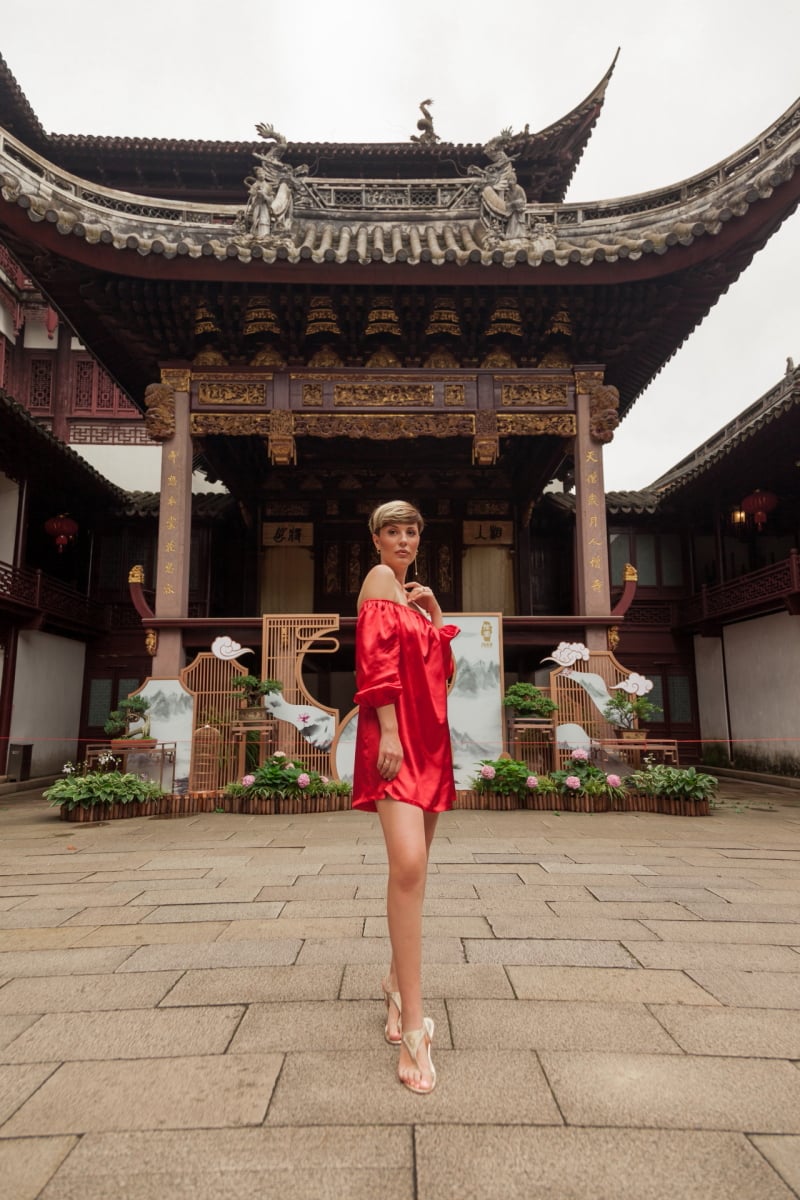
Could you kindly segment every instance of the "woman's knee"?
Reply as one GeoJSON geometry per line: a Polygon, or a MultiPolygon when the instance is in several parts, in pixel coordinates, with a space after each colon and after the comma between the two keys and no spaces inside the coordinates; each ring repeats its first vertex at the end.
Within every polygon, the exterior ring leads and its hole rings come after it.
{"type": "Polygon", "coordinates": [[[390,883],[404,891],[414,891],[424,886],[427,869],[427,853],[424,844],[421,849],[407,850],[391,856],[389,864],[390,883]]]}

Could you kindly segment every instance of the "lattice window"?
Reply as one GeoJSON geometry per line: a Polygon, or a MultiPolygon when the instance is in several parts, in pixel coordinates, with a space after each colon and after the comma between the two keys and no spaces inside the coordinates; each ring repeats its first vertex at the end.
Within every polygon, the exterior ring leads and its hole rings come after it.
{"type": "Polygon", "coordinates": [[[106,412],[114,409],[115,394],[116,390],[109,376],[103,371],[99,369],[98,374],[97,405],[98,410],[106,412]]]}
{"type": "Polygon", "coordinates": [[[93,406],[94,364],[90,361],[79,361],[76,365],[73,392],[73,411],[91,411],[93,406]]]}
{"type": "Polygon", "coordinates": [[[31,410],[50,412],[52,410],[53,364],[51,358],[33,358],[30,363],[30,371],[29,400],[31,410]]]}

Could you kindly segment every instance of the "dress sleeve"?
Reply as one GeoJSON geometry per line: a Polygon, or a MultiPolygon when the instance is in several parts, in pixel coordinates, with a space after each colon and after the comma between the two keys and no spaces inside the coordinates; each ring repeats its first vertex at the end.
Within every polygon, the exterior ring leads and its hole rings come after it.
{"type": "Polygon", "coordinates": [[[455,660],[452,653],[451,644],[452,640],[459,635],[461,631],[459,627],[452,625],[444,625],[439,629],[440,643],[443,655],[445,672],[445,677],[449,680],[455,669],[455,660]]]}
{"type": "Polygon", "coordinates": [[[358,690],[354,698],[356,705],[376,708],[394,703],[402,692],[402,684],[400,676],[400,635],[397,605],[389,601],[369,600],[363,604],[358,618],[356,630],[356,681],[358,690]]]}

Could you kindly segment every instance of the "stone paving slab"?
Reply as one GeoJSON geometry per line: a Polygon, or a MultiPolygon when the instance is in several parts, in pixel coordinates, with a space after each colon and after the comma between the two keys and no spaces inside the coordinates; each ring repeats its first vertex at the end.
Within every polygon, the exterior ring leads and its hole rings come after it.
{"type": "Polygon", "coordinates": [[[143,922],[132,924],[105,926],[84,931],[84,937],[81,942],[80,946],[123,946],[132,947],[144,945],[177,943],[181,944],[211,942],[216,941],[229,927],[229,923],[224,921],[215,921],[202,922],[194,922],[163,924],[147,924],[143,922]]]}
{"type": "Polygon", "coordinates": [[[14,1140],[0,1140],[0,1175],[6,1195],[14,1200],[36,1200],[54,1173],[77,1144],[76,1137],[55,1137],[51,1138],[29,1138],[14,1140]]]}
{"type": "Polygon", "coordinates": [[[206,969],[224,967],[287,965],[295,961],[302,945],[301,941],[290,939],[275,939],[271,941],[246,941],[187,944],[183,943],[142,946],[131,953],[129,948],[126,952],[129,956],[119,968],[119,972],[157,971],[179,969],[206,969]]]}
{"type": "Polygon", "coordinates": [[[800,956],[790,947],[781,945],[725,944],[693,944],[685,941],[659,942],[631,942],[622,944],[642,966],[656,969],[663,968],[693,971],[697,969],[716,968],[728,968],[757,971],[776,971],[797,972],[800,956]]]}
{"type": "Polygon", "coordinates": [[[161,1000],[161,1007],[224,1004],[245,1004],[313,1000],[334,1000],[339,996],[343,970],[341,966],[264,966],[258,967],[234,967],[186,971],[175,986],[161,1000]]]}
{"type": "Polygon", "coordinates": [[[708,901],[713,903],[716,895],[709,889],[698,888],[656,887],[649,888],[640,884],[636,887],[627,887],[592,885],[585,889],[598,900],[604,902],[621,903],[643,905],[653,903],[664,902],[687,906],[691,903],[708,901]]]}
{"type": "Polygon", "coordinates": [[[687,972],[697,983],[723,1004],[744,1007],[791,1009],[800,1009],[800,969],[795,976],[783,972],[713,969],[698,968],[687,972]]]}
{"type": "MultiPolygon", "coordinates": [[[[391,957],[391,947],[388,938],[372,937],[368,938],[350,938],[318,940],[311,937],[304,942],[297,958],[298,964],[365,963],[377,964],[385,971],[391,957]]],[[[465,961],[464,945],[458,937],[423,938],[423,962],[428,963],[460,963],[465,961]]],[[[487,940],[486,944],[496,944],[487,940]]]]}
{"type": "MultiPolygon", "coordinates": [[[[529,964],[585,966],[626,967],[635,968],[638,964],[632,953],[615,941],[598,941],[575,939],[566,940],[552,939],[497,939],[468,940],[463,944],[467,960],[471,963],[529,964]]],[[[648,946],[653,943],[631,943],[648,946]]]]}
{"type": "MultiPolygon", "coordinates": [[[[513,999],[514,993],[507,973],[500,965],[478,965],[463,963],[438,964],[428,962],[423,964],[422,974],[423,994],[427,999],[448,998],[513,999]]],[[[381,974],[371,965],[358,965],[348,964],[345,969],[340,991],[341,999],[380,998],[381,994],[380,984],[381,974]]]]}
{"type": "MultiPolygon", "coordinates": [[[[424,936],[445,938],[451,936],[457,938],[493,938],[494,935],[488,919],[482,916],[445,917],[425,916],[423,924],[424,936]]],[[[386,917],[381,916],[365,918],[363,934],[365,938],[388,938],[388,927],[386,917]]]]}
{"type": "Polygon", "coordinates": [[[794,1194],[744,1137],[734,1134],[600,1129],[568,1129],[427,1125],[417,1129],[415,1137],[417,1169],[419,1178],[418,1200],[685,1200],[791,1200],[794,1194]]]}
{"type": "Polygon", "coordinates": [[[645,920],[646,927],[666,942],[673,941],[749,944],[763,946],[800,945],[800,924],[790,923],[747,921],[721,921],[703,920],[695,922],[664,922],[656,920],[645,920]]]}
{"type": "Polygon", "coordinates": [[[125,1010],[94,1013],[79,1012],[47,1014],[38,1019],[33,1027],[22,1033],[0,1052],[0,1061],[7,1063],[138,1059],[189,1056],[201,1046],[207,1054],[222,1055],[230,1045],[245,1011],[243,1006],[217,1007],[178,1009],[125,1010]]]}
{"type": "Polygon", "coordinates": [[[13,1056],[9,1058],[3,1053],[4,1049],[17,1039],[22,1033],[39,1019],[36,1014],[17,1014],[15,1015],[4,1015],[0,1030],[0,1061],[15,1061],[13,1056]]]}
{"type": "MultiPolygon", "coordinates": [[[[387,1015],[383,1001],[334,1001],[295,1001],[284,1003],[251,1004],[233,1036],[228,1052],[245,1054],[290,1051],[323,1051],[333,1046],[339,1051],[361,1051],[365,1043],[381,1038],[387,1015]]],[[[434,1020],[437,1032],[437,1044],[449,1048],[451,1044],[444,1004],[437,1000],[426,1000],[426,1014],[434,1020]]]]}
{"type": "Polygon", "coordinates": [[[800,1132],[800,1071],[787,1061],[697,1057],[681,1055],[643,1055],[544,1051],[540,1056],[547,1078],[566,1121],[576,1125],[715,1130],[795,1134],[800,1132]]]}
{"type": "Polygon", "coordinates": [[[569,1050],[674,1054],[682,1052],[675,1041],[643,1005],[630,1004],[623,1006],[602,1002],[495,1000],[452,1000],[447,1004],[455,1049],[512,1049],[516,1046],[536,1050],[569,1050]]]}
{"type": "Polygon", "coordinates": [[[687,908],[705,921],[712,922],[735,922],[740,923],[759,922],[794,923],[800,930],[800,893],[789,893],[795,896],[794,904],[784,903],[753,902],[745,903],[688,903],[687,908]]]}
{"type": "MultiPolygon", "coordinates": [[[[7,1121],[52,1074],[58,1070],[59,1062],[43,1064],[0,1065],[0,1125],[7,1121]]],[[[5,1126],[0,1131],[0,1138],[5,1135],[5,1126]]]]}
{"type": "Polygon", "coordinates": [[[282,1061],[281,1055],[220,1055],[148,1060],[64,1063],[35,1093],[0,1130],[0,1136],[30,1136],[112,1130],[219,1128],[262,1123],[282,1061]]]}
{"type": "Polygon", "coordinates": [[[355,1127],[316,1127],[311,1138],[305,1128],[212,1130],[86,1135],[44,1192],[41,1200],[105,1200],[114,1195],[130,1200],[162,1200],[167,1196],[196,1200],[264,1200],[265,1195],[294,1200],[414,1200],[414,1158],[412,1133],[400,1127],[373,1128],[360,1124],[355,1127]]]}
{"type": "Polygon", "coordinates": [[[143,920],[143,924],[226,921],[265,920],[271,921],[279,915],[283,906],[279,903],[218,902],[206,898],[200,901],[193,899],[186,903],[174,905],[164,902],[157,902],[159,906],[143,920]]]}
{"type": "Polygon", "coordinates": [[[434,1092],[423,1097],[413,1095],[396,1080],[397,1051],[386,1045],[380,1049],[364,1048],[361,1053],[344,1058],[334,1052],[288,1054],[267,1117],[267,1126],[304,1124],[308,1126],[367,1121],[373,1125],[418,1124],[440,1121],[457,1124],[561,1124],[561,1117],[535,1054],[524,1051],[452,1051],[438,1049],[435,1036],[433,1052],[434,1062],[441,1077],[434,1092]]]}
{"type": "MultiPolygon", "coordinates": [[[[696,983],[681,971],[593,967],[527,966],[507,966],[507,973],[515,993],[520,999],[578,1001],[621,1004],[665,1003],[687,1005],[717,1005],[722,1002],[704,988],[700,979],[696,983]]],[[[781,979],[791,979],[791,976],[775,976],[781,979]]]]}
{"type": "Polygon", "coordinates": [[[220,936],[220,941],[297,939],[301,940],[314,939],[360,938],[363,934],[365,919],[360,917],[344,918],[339,917],[294,919],[277,917],[265,920],[251,919],[232,919],[225,930],[220,936]]]}
{"type": "Polygon", "coordinates": [[[0,931],[0,952],[12,952],[18,950],[50,950],[75,947],[80,945],[91,930],[73,927],[69,928],[44,928],[30,929],[22,928],[0,931]]]}
{"type": "Polygon", "coordinates": [[[790,1188],[794,1189],[795,1194],[800,1195],[800,1137],[793,1137],[757,1136],[752,1139],[753,1145],[764,1156],[790,1188]]]}
{"type": "MultiPolygon", "coordinates": [[[[541,939],[619,941],[654,941],[660,935],[649,927],[658,922],[644,923],[638,920],[622,920],[606,919],[601,916],[582,918],[557,917],[553,916],[540,920],[529,919],[523,915],[501,912],[489,912],[487,919],[496,937],[509,939],[537,937],[541,939]]],[[[676,922],[662,922],[671,926],[676,922]]]]}
{"type": "Polygon", "coordinates": [[[668,1005],[654,1005],[650,1010],[680,1047],[689,1054],[770,1058],[800,1059],[800,1011],[787,1011],[780,1009],[741,1008],[691,1009],[668,1005]]]}
{"type": "Polygon", "coordinates": [[[0,954],[0,974],[11,977],[43,975],[50,976],[59,975],[101,973],[113,971],[124,962],[131,952],[129,947],[49,950],[38,950],[7,952],[0,954]]]}
{"type": "Polygon", "coordinates": [[[125,976],[115,975],[84,975],[25,978],[10,980],[0,991],[0,1014],[41,1014],[49,1012],[86,1012],[155,1007],[180,977],[180,973],[175,971],[125,976]]]}
{"type": "Polygon", "coordinates": [[[583,901],[552,901],[549,906],[550,911],[560,918],[587,919],[656,920],[666,920],[691,921],[699,918],[697,914],[681,903],[673,902],[664,902],[653,896],[652,900],[628,902],[600,901],[596,899],[583,901]]]}

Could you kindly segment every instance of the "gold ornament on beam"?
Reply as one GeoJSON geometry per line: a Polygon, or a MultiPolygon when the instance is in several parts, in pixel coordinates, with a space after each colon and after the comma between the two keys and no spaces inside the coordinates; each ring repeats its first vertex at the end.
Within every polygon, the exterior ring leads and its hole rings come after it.
{"type": "Polygon", "coordinates": [[[522,318],[517,304],[513,299],[506,297],[497,300],[494,304],[485,336],[492,337],[503,335],[517,337],[522,337],[522,318]]]}
{"type": "Polygon", "coordinates": [[[145,647],[147,652],[151,657],[155,656],[158,650],[158,633],[155,629],[149,628],[145,630],[145,647]]]}
{"type": "Polygon", "coordinates": [[[458,338],[462,338],[462,331],[458,314],[454,300],[447,298],[439,298],[434,302],[425,331],[425,337],[437,337],[444,336],[458,338]]]}
{"type": "Polygon", "coordinates": [[[245,337],[249,337],[266,334],[273,334],[279,338],[281,331],[277,316],[270,304],[264,296],[254,296],[248,300],[244,321],[243,330],[245,337]]]}
{"type": "Polygon", "coordinates": [[[196,306],[194,320],[194,337],[199,337],[216,336],[221,334],[221,329],[215,316],[204,302],[201,302],[196,306]]]}
{"type": "Polygon", "coordinates": [[[341,329],[337,315],[333,308],[330,298],[325,296],[316,296],[311,298],[306,318],[305,338],[312,338],[319,335],[326,334],[337,336],[341,336],[341,329]]]}
{"type": "Polygon", "coordinates": [[[375,298],[368,314],[364,334],[368,337],[379,335],[403,336],[400,320],[390,297],[385,295],[375,298]]]}

